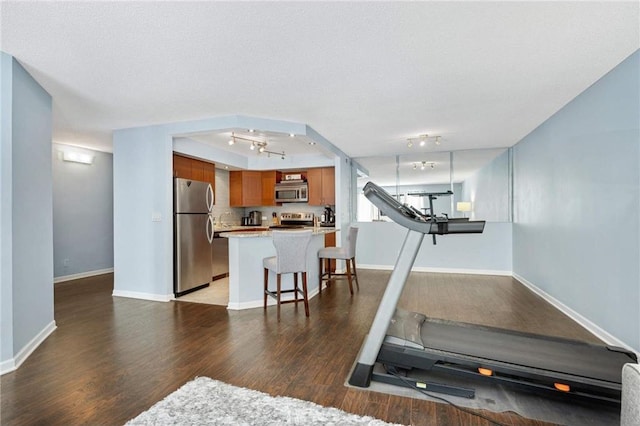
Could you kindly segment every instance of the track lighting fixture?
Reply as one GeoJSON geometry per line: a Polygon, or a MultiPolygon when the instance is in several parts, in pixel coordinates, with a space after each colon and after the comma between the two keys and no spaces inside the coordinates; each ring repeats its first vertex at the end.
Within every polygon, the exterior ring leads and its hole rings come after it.
{"type": "Polygon", "coordinates": [[[413,170],[415,170],[418,168],[418,164],[420,166],[420,170],[425,170],[428,166],[430,169],[434,169],[435,167],[435,162],[432,162],[422,161],[418,163],[413,163],[413,170]]]}
{"type": "Polygon", "coordinates": [[[441,136],[431,136],[427,134],[423,134],[416,137],[408,138],[407,141],[407,146],[408,148],[412,148],[414,144],[414,142],[418,142],[419,146],[422,147],[426,146],[427,142],[429,142],[429,139],[434,139],[434,144],[438,146],[441,144],[441,136]]]}
{"type": "Polygon", "coordinates": [[[277,152],[266,150],[268,143],[265,137],[263,140],[239,136],[234,133],[232,133],[229,141],[229,145],[234,145],[238,140],[245,141],[250,143],[249,149],[254,151],[257,147],[258,154],[267,153],[269,158],[271,154],[280,156],[284,161],[285,157],[285,152],[277,152]]]}

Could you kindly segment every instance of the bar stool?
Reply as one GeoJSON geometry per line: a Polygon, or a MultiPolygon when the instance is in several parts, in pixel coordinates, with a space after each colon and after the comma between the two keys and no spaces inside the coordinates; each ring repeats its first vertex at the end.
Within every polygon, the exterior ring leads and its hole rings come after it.
{"type": "Polygon", "coordinates": [[[356,267],[355,257],[358,228],[350,226],[348,232],[346,246],[342,247],[327,247],[323,248],[318,251],[319,265],[319,292],[322,293],[322,284],[323,280],[327,282],[327,287],[330,283],[328,282],[335,277],[342,277],[346,276],[348,279],[350,292],[353,296],[352,276],[359,291],[359,286],[356,267]],[[331,259],[344,260],[346,265],[346,273],[331,273],[330,262],[331,259]],[[327,271],[323,273],[323,264],[325,264],[327,271]]]}
{"type": "Polygon", "coordinates": [[[278,322],[280,319],[280,305],[284,303],[295,303],[297,308],[298,301],[304,302],[306,316],[309,317],[306,264],[307,252],[307,248],[312,237],[312,230],[296,231],[280,231],[274,230],[272,233],[273,243],[276,249],[276,256],[263,259],[264,275],[264,308],[266,311],[267,305],[267,296],[274,297],[277,301],[277,312],[278,322]],[[281,274],[294,273],[293,277],[294,285],[293,289],[281,290],[281,274]],[[269,290],[268,285],[269,270],[276,272],[276,291],[269,290]],[[281,296],[284,293],[294,293],[294,299],[282,301],[281,296]],[[302,290],[298,285],[298,275],[299,271],[302,275],[302,290]],[[298,299],[298,294],[302,294],[302,299],[298,299]]]}

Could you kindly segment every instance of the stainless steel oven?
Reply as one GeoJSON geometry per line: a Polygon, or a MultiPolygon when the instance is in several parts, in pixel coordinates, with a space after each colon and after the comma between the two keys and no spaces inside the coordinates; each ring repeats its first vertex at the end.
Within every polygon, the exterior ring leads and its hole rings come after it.
{"type": "Polygon", "coordinates": [[[295,182],[293,181],[285,181],[275,185],[275,201],[280,203],[295,202],[308,202],[308,186],[306,182],[302,181],[295,182]]]}

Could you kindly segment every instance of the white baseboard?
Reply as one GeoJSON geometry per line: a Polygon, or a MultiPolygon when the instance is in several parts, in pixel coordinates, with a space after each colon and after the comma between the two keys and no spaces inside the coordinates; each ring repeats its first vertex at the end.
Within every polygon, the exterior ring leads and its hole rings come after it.
{"type": "MultiPolygon", "coordinates": [[[[447,268],[425,267],[418,267],[414,266],[411,270],[413,272],[422,272],[445,273],[464,274],[487,275],[508,276],[512,276],[512,271],[496,270],[461,269],[457,268],[447,268]]],[[[378,265],[358,264],[356,269],[385,270],[393,270],[395,265],[378,265]]]]}
{"type": "Polygon", "coordinates": [[[163,295],[147,293],[126,291],[118,290],[114,290],[111,296],[118,297],[122,297],[154,301],[164,302],[168,302],[174,299],[174,294],[163,295]]]}
{"type": "Polygon", "coordinates": [[[566,305],[533,284],[520,275],[514,273],[513,277],[539,296],[579,324],[608,345],[613,346],[621,347],[634,352],[640,357],[640,354],[628,345],[603,329],[566,305]]]}
{"type": "Polygon", "coordinates": [[[38,347],[57,327],[55,321],[52,321],[21,349],[17,355],[13,358],[0,363],[0,375],[4,375],[17,369],[38,347]]]}
{"type": "MultiPolygon", "coordinates": [[[[239,303],[229,303],[227,307],[228,310],[240,310],[256,308],[263,308],[263,299],[239,303]]],[[[309,292],[308,296],[309,300],[319,294],[319,289],[314,290],[309,292]]],[[[276,305],[276,301],[273,298],[269,297],[267,299],[267,305],[272,306],[276,305]]],[[[293,300],[293,294],[287,294],[282,296],[282,300],[293,300]]]]}
{"type": "Polygon", "coordinates": [[[1,362],[0,363],[0,375],[5,375],[3,374],[9,373],[16,370],[15,360],[16,359],[12,358],[11,359],[1,362]]]}
{"type": "Polygon", "coordinates": [[[114,272],[114,268],[108,268],[106,269],[96,270],[75,274],[57,277],[54,278],[54,284],[67,281],[73,280],[90,277],[114,272]]]}

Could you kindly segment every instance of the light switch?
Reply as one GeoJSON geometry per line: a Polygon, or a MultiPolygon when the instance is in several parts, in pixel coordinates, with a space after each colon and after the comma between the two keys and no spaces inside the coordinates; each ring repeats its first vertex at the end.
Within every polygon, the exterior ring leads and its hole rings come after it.
{"type": "Polygon", "coordinates": [[[160,212],[152,212],[151,219],[154,222],[161,222],[162,218],[162,216],[160,212]]]}

